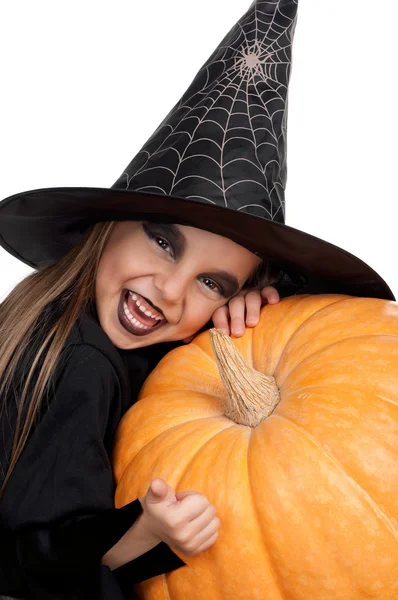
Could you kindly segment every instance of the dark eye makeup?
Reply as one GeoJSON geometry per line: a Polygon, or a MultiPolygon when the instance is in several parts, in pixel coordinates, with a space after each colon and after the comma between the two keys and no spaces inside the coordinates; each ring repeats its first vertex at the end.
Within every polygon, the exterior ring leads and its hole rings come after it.
{"type": "MultiPolygon", "coordinates": [[[[158,242],[162,241],[169,246],[170,252],[163,247],[159,242],[159,247],[172,256],[176,261],[182,256],[186,246],[186,240],[184,236],[174,224],[164,224],[144,221],[142,226],[145,233],[149,239],[154,240],[158,242]]],[[[217,291],[219,295],[227,299],[237,293],[239,285],[235,277],[223,271],[220,272],[204,274],[199,277],[202,282],[209,282],[214,284],[215,288],[203,283],[210,291],[217,291]]]]}
{"type": "MultiPolygon", "coordinates": [[[[175,235],[175,231],[173,231],[173,225],[153,223],[149,222],[143,222],[143,229],[145,233],[150,239],[155,240],[160,240],[164,242],[169,246],[170,250],[170,254],[175,258],[178,256],[179,250],[178,236],[175,235]]],[[[160,248],[164,249],[164,247],[159,243],[160,248]]]]}

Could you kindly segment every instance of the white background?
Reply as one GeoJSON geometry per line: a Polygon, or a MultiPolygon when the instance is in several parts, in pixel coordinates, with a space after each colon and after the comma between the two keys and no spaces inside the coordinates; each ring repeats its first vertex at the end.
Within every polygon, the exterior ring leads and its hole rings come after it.
{"type": "MultiPolygon", "coordinates": [[[[0,5],[0,198],[33,188],[56,186],[111,186],[178,99],[219,42],[250,5],[250,0],[107,0],[95,0],[10,0],[0,5]]],[[[398,298],[397,242],[396,223],[398,192],[397,187],[398,92],[397,0],[332,0],[299,0],[299,14],[293,48],[293,67],[289,94],[288,147],[287,224],[332,242],[361,258],[378,272],[398,298]]],[[[0,249],[0,298],[31,270],[0,249]]]]}

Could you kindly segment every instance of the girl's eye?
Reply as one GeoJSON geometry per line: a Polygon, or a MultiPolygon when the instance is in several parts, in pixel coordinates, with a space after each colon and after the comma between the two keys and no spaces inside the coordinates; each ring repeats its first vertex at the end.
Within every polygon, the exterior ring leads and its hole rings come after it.
{"type": "Polygon", "coordinates": [[[223,291],[219,285],[212,280],[208,278],[204,277],[206,278],[202,278],[202,280],[206,287],[212,291],[218,292],[221,296],[223,293],[223,291]]]}
{"type": "Polygon", "coordinates": [[[171,253],[171,248],[169,243],[164,238],[155,235],[153,238],[160,247],[164,250],[169,253],[171,253]]]}
{"type": "Polygon", "coordinates": [[[159,233],[146,223],[144,223],[143,226],[144,231],[148,238],[156,243],[157,247],[158,246],[168,254],[173,255],[173,249],[171,245],[166,238],[158,234],[159,233]]]}

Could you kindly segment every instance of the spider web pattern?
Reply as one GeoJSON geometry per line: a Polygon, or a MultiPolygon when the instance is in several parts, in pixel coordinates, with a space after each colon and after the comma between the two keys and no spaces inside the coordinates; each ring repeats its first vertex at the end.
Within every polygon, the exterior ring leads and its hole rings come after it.
{"type": "Polygon", "coordinates": [[[231,30],[201,69],[181,99],[162,122],[113,187],[181,197],[235,209],[284,223],[285,216],[286,152],[287,96],[291,64],[291,49],[296,21],[297,0],[258,1],[254,2],[246,13],[231,30]]]}

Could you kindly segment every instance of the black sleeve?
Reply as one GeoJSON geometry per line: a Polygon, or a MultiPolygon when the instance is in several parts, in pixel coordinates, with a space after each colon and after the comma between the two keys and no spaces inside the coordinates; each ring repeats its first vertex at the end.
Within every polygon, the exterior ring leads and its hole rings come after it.
{"type": "MultiPolygon", "coordinates": [[[[114,480],[109,457],[114,431],[121,417],[121,402],[118,378],[109,359],[93,346],[84,344],[75,346],[62,375],[59,379],[47,409],[31,437],[12,475],[1,503],[1,519],[15,541],[15,556],[21,577],[29,588],[29,577],[52,586],[72,586],[100,568],[110,570],[101,564],[101,558],[127,531],[142,512],[138,498],[119,510],[114,507],[114,480]]],[[[162,543],[143,555],[130,562],[123,572],[128,572],[129,582],[137,582],[186,565],[167,545],[162,543]]],[[[116,573],[127,565],[112,572],[116,573]]]]}

